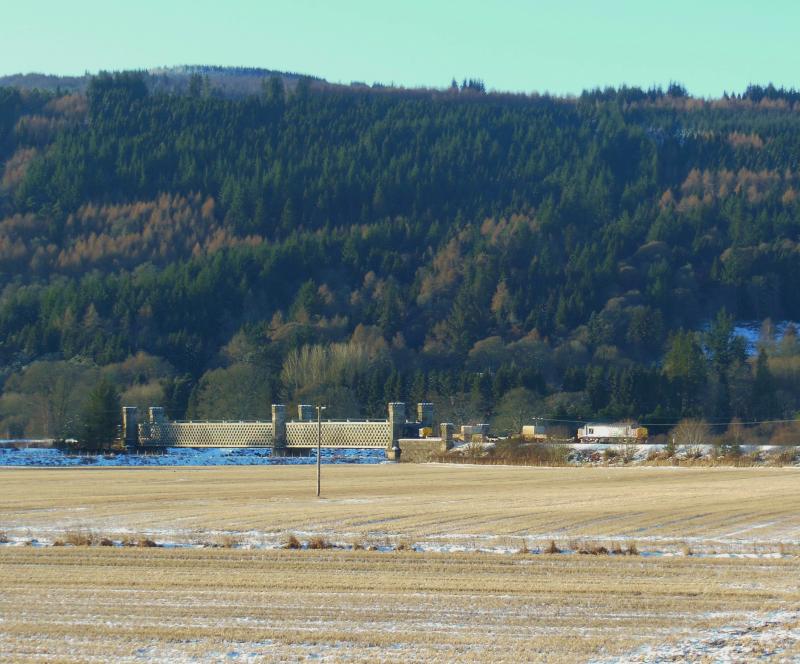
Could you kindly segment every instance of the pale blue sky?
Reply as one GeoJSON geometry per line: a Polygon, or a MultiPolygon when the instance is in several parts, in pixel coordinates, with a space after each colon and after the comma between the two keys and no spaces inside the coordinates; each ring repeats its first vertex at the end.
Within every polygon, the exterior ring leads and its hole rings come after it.
{"type": "Polygon", "coordinates": [[[646,86],[677,80],[698,96],[719,96],[724,90],[741,91],[751,81],[800,88],[800,2],[796,0],[664,0],[656,3],[645,0],[515,0],[440,2],[433,0],[339,0],[130,0],[3,0],[1,12],[3,27],[0,43],[0,74],[36,71],[66,75],[106,69],[144,68],[180,64],[210,64],[254,66],[313,74],[335,82],[365,81],[442,87],[453,77],[482,77],[490,89],[578,94],[583,88],[623,83],[646,86]]]}

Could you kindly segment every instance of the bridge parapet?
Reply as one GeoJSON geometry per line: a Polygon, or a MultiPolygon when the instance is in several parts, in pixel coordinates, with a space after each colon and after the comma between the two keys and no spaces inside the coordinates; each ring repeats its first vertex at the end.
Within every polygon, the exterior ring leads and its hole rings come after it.
{"type": "Polygon", "coordinates": [[[274,437],[272,422],[261,421],[241,422],[163,422],[147,422],[139,425],[139,446],[145,447],[273,447],[274,437]]]}
{"type": "Polygon", "coordinates": [[[350,448],[366,448],[383,449],[391,446],[389,422],[385,421],[322,421],[319,432],[317,422],[290,422],[286,423],[287,447],[292,448],[313,448],[317,446],[318,432],[322,446],[327,447],[350,448]]]}

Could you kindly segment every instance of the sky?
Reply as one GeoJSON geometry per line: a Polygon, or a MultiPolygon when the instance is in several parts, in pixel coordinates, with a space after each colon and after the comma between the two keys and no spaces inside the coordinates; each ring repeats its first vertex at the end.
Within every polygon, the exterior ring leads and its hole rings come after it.
{"type": "Polygon", "coordinates": [[[0,74],[39,72],[65,75],[104,70],[138,69],[185,64],[250,66],[315,75],[333,82],[377,82],[407,86],[445,87],[454,78],[482,78],[490,90],[576,94],[587,88],[626,84],[644,87],[680,82],[695,96],[716,97],[727,91],[742,91],[750,82],[800,88],[799,0],[546,0],[443,1],[437,0],[115,0],[4,0],[2,10],[3,36],[0,40],[0,74]]]}

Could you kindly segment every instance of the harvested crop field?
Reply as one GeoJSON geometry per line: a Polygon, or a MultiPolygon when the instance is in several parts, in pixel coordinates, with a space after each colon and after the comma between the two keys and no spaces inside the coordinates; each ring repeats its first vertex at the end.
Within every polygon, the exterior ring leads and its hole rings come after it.
{"type": "Polygon", "coordinates": [[[389,465],[323,468],[323,500],[315,499],[313,467],[0,470],[0,565],[0,661],[205,661],[320,660],[335,661],[679,661],[703,658],[750,661],[756,656],[798,662],[800,652],[800,470],[757,468],[524,468],[389,465]],[[281,549],[292,533],[304,547],[315,538],[339,548],[320,550],[281,549]],[[119,546],[127,539],[148,539],[164,547],[138,548],[119,546]],[[641,555],[612,555],[615,547],[637,552],[641,555]],[[578,555],[577,550],[599,550],[601,555],[578,555]],[[551,539],[560,553],[546,554],[551,539]]]}
{"type": "Polygon", "coordinates": [[[676,552],[686,544],[701,552],[767,553],[800,547],[800,468],[546,468],[387,464],[375,466],[331,466],[323,468],[323,499],[316,499],[314,467],[251,467],[122,469],[0,469],[0,529],[13,536],[53,539],[70,530],[90,530],[110,537],[139,532],[167,542],[198,542],[222,534],[233,534],[248,544],[268,546],[282,543],[287,533],[324,536],[344,544],[356,539],[375,544],[409,541],[429,550],[517,549],[526,541],[531,547],[554,538],[561,546],[580,539],[636,541],[640,548],[676,552]]]}
{"type": "Polygon", "coordinates": [[[330,661],[525,661],[530,660],[573,661],[642,655],[648,645],[685,641],[714,628],[739,626],[760,618],[755,631],[777,615],[785,629],[797,629],[800,615],[787,612],[800,604],[796,564],[781,560],[659,559],[526,555],[381,553],[354,551],[256,551],[87,548],[41,549],[13,547],[1,551],[0,612],[0,652],[13,660],[176,661],[225,659],[243,661],[306,659],[314,654],[330,661]]]}

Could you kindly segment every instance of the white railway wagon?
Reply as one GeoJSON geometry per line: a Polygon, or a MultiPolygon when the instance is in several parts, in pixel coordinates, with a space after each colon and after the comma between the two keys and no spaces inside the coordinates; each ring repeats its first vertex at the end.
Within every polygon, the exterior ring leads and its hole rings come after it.
{"type": "Polygon", "coordinates": [[[646,428],[633,424],[594,424],[590,423],[578,429],[577,436],[579,442],[586,443],[604,442],[603,443],[645,442],[648,436],[648,432],[646,428]]]}

